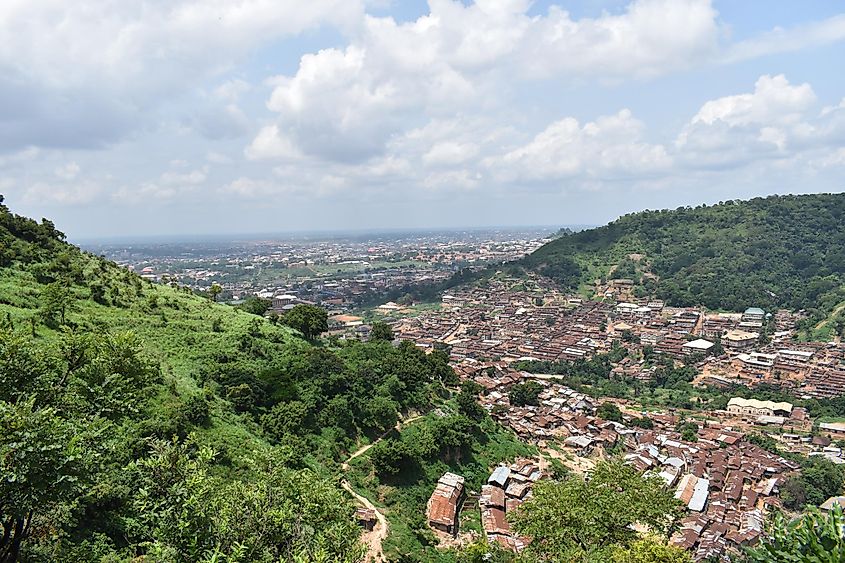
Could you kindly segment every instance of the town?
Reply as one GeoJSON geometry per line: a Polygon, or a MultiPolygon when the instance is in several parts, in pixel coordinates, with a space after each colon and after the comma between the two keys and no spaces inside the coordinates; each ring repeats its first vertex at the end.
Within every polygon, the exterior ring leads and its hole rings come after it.
{"type": "MultiPolygon", "coordinates": [[[[327,309],[330,338],[366,340],[374,323],[388,324],[397,342],[408,340],[424,351],[447,350],[451,365],[462,381],[473,381],[482,387],[478,400],[491,417],[541,453],[536,459],[520,459],[495,467],[481,491],[467,491],[462,475],[446,472],[436,484],[426,507],[427,522],[445,547],[462,543],[461,512],[478,511],[486,540],[518,553],[531,541],[512,533],[507,515],[532,495],[532,484],[548,477],[551,459],[580,475],[588,475],[598,461],[617,455],[641,473],[658,476],[688,510],[669,542],[691,552],[694,562],[723,558],[759,541],[767,515],[784,508],[779,488],[801,468],[799,463],[757,443],[761,437],[775,441],[780,452],[819,457],[845,465],[845,423],[813,420],[806,408],[788,402],[754,398],[754,391],[775,388],[807,401],[845,395],[845,348],[837,337],[825,343],[800,338],[801,312],[753,307],[737,312],[711,311],[703,307],[671,307],[656,298],[638,296],[632,279],[599,280],[588,292],[561,292],[553,281],[535,274],[509,275],[506,267],[491,277],[443,290],[422,302],[403,292],[444,281],[460,268],[502,264],[523,257],[547,240],[539,232],[412,236],[408,238],[252,243],[226,258],[231,249],[211,251],[198,262],[186,262],[170,249],[157,257],[151,250],[110,250],[123,265],[150,279],[205,291],[216,283],[232,305],[255,297],[267,301],[267,314],[280,316],[300,304],[315,304],[327,309]],[[598,382],[577,380],[575,366],[597,368],[598,382]],[[396,301],[383,301],[384,296],[402,294],[396,301]]],[[[360,507],[357,520],[371,533],[378,521],[374,509],[360,507]]]]}
{"type": "MultiPolygon", "coordinates": [[[[448,349],[454,369],[463,380],[473,380],[484,388],[478,399],[493,418],[573,471],[587,474],[596,461],[617,454],[641,472],[658,475],[689,510],[670,542],[691,551],[696,562],[725,556],[759,540],[767,513],[783,508],[778,489],[801,466],[748,440],[750,436],[772,437],[783,451],[823,457],[837,464],[845,463],[841,439],[845,434],[845,423],[813,423],[806,409],[787,402],[734,397],[718,408],[645,406],[632,399],[594,396],[568,387],[566,374],[530,372],[531,366],[551,366],[590,361],[624,347],[625,353],[610,363],[609,378],[647,385],[660,375],[661,366],[691,365],[689,384],[702,389],[753,389],[776,383],[804,400],[845,394],[845,347],[839,342],[798,342],[796,325],[802,315],[781,310],[770,313],[754,307],[737,313],[713,312],[700,308],[672,308],[658,301],[637,299],[625,293],[625,283],[611,282],[603,291],[602,302],[559,292],[541,277],[512,279],[503,276],[471,286],[455,288],[442,295],[439,308],[419,314],[391,303],[376,308],[378,317],[391,323],[397,340],[410,340],[425,350],[448,349]],[[515,387],[535,387],[535,399],[514,405],[515,387]],[[603,406],[610,404],[619,415],[613,420],[602,417],[603,406]]],[[[504,513],[530,495],[530,482],[543,477],[536,461],[527,475],[517,465],[498,467],[477,500],[487,538],[513,550],[522,550],[526,539],[511,536],[504,513]]],[[[448,474],[443,477],[429,500],[428,520],[433,529],[456,536],[459,509],[466,494],[461,476],[448,474]]],[[[334,334],[360,338],[361,318],[353,326],[335,325],[334,334]]]]}

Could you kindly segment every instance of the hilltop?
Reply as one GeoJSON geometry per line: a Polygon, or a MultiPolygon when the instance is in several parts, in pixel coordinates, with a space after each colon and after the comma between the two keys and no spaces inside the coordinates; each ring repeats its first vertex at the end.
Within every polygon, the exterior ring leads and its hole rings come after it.
{"type": "Polygon", "coordinates": [[[561,285],[590,295],[608,279],[626,279],[634,281],[634,296],[654,297],[676,306],[704,305],[711,309],[742,310],[748,307],[807,309],[827,313],[845,298],[843,279],[845,272],[845,194],[820,194],[816,195],[775,196],[744,201],[729,201],[710,206],[684,207],[673,210],[647,211],[626,215],[604,226],[574,233],[566,233],[517,263],[521,267],[550,277],[561,285]]]}

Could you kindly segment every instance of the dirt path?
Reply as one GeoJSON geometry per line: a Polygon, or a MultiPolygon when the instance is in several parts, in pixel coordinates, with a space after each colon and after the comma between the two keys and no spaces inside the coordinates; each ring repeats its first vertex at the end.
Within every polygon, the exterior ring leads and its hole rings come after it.
{"type": "Polygon", "coordinates": [[[572,460],[562,453],[550,447],[540,449],[541,452],[550,456],[551,457],[560,461],[568,468],[574,472],[581,475],[591,471],[595,468],[595,463],[593,460],[574,455],[572,460]]]}
{"type": "Polygon", "coordinates": [[[381,543],[386,539],[388,532],[388,524],[386,519],[382,513],[365,497],[354,491],[347,480],[343,479],[341,483],[342,488],[350,494],[360,503],[365,507],[373,511],[378,522],[372,531],[364,533],[362,537],[362,541],[367,547],[367,552],[364,561],[367,563],[379,563],[385,561],[381,543]]]}
{"type": "MultiPolygon", "coordinates": [[[[343,478],[341,482],[342,488],[348,492],[364,507],[374,511],[378,523],[372,531],[363,534],[362,541],[367,547],[367,553],[364,559],[365,563],[379,563],[385,561],[382,547],[382,543],[388,534],[388,522],[380,510],[367,498],[353,490],[347,479],[343,478]]],[[[350,455],[341,467],[344,472],[349,471],[349,462],[363,454],[379,442],[393,430],[399,431],[409,424],[421,418],[424,415],[416,415],[397,423],[393,429],[388,430],[371,443],[361,447],[350,455]]]]}

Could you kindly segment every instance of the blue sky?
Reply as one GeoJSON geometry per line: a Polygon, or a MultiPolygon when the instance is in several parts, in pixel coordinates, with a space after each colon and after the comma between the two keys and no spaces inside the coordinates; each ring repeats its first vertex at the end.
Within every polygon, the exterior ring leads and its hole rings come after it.
{"type": "Polygon", "coordinates": [[[150,0],[132,3],[109,0],[5,0],[0,6],[0,189],[12,209],[31,216],[51,218],[74,240],[116,236],[277,232],[303,230],[602,223],[627,212],[773,194],[842,191],[845,168],[845,18],[841,2],[663,0],[605,1],[451,0],[311,0],[307,2],[263,0],[150,0]]]}

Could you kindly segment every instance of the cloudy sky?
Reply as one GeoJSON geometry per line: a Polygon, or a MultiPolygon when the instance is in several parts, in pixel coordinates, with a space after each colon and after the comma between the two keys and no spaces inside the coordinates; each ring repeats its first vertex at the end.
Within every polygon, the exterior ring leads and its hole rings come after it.
{"type": "Polygon", "coordinates": [[[305,230],[507,225],[599,224],[626,212],[780,193],[840,191],[845,187],[845,21],[842,1],[574,0],[142,0],[3,0],[0,4],[0,191],[14,211],[52,219],[73,239],[151,234],[233,234],[305,230]]]}

